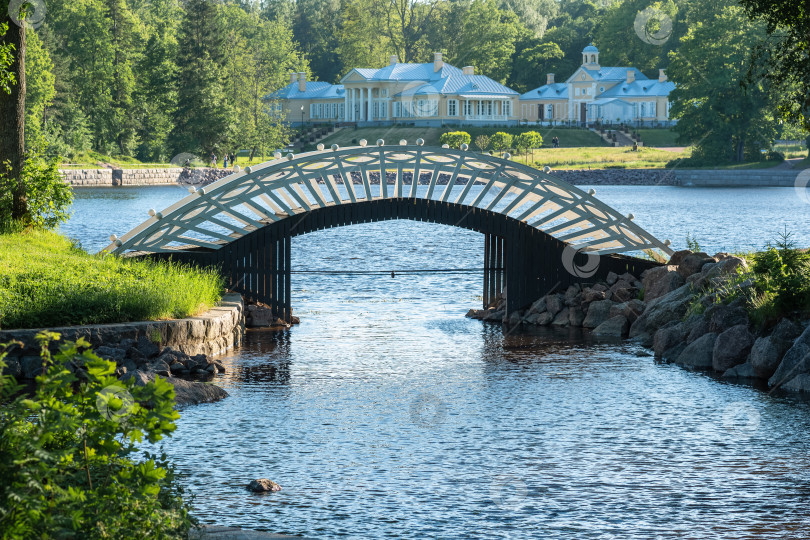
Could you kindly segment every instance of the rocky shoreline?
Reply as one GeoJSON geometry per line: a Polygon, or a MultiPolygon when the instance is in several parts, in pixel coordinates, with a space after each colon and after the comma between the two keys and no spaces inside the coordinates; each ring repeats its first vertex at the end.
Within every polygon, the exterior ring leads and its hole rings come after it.
{"type": "Polygon", "coordinates": [[[639,276],[608,274],[606,281],[583,286],[575,285],[562,292],[553,292],[539,299],[527,310],[508,314],[504,310],[505,302],[502,295],[486,310],[469,310],[467,317],[513,326],[517,325],[567,327],[582,327],[597,337],[631,340],[653,349],[656,358],[694,369],[713,371],[725,379],[760,384],[766,382],[769,388],[800,393],[810,393],[810,321],[794,321],[784,318],[770,329],[760,329],[753,325],[741,298],[726,304],[718,301],[716,290],[723,285],[745,287],[751,283],[734,284],[733,279],[748,269],[746,260],[725,253],[709,254],[681,251],[674,254],[668,264],[648,270],[639,276]]]}

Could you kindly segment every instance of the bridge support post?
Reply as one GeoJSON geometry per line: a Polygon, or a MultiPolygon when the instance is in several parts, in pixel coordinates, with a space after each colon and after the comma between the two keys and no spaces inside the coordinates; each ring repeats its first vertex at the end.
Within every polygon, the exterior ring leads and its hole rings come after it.
{"type": "Polygon", "coordinates": [[[483,308],[486,309],[496,301],[498,295],[503,291],[504,277],[504,241],[503,237],[493,234],[485,233],[484,252],[483,300],[483,308]]]}

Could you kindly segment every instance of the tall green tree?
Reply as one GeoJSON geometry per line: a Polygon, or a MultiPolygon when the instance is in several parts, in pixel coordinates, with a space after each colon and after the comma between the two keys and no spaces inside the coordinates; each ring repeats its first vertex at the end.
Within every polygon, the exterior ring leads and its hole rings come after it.
{"type": "Polygon", "coordinates": [[[212,0],[189,0],[185,9],[178,46],[178,105],[173,118],[174,128],[170,135],[170,145],[175,154],[183,152],[210,152],[229,143],[235,124],[233,106],[228,100],[227,85],[227,58],[224,53],[225,31],[216,2],[212,0]]]}
{"type": "Polygon", "coordinates": [[[140,50],[135,44],[141,42],[140,23],[129,8],[125,0],[105,0],[105,17],[109,30],[111,54],[111,102],[107,121],[108,137],[115,142],[116,150],[122,155],[133,155],[136,143],[136,121],[133,112],[135,85],[133,67],[140,50]]]}
{"type": "Polygon", "coordinates": [[[341,76],[356,67],[381,67],[387,64],[393,49],[387,35],[381,35],[368,32],[368,28],[374,27],[378,20],[374,11],[373,0],[342,0],[340,12],[341,19],[338,49],[338,54],[342,68],[341,76]]]}
{"type": "Polygon", "coordinates": [[[551,19],[556,16],[559,10],[559,3],[555,0],[501,0],[500,5],[501,9],[514,12],[518,17],[521,22],[531,33],[533,37],[542,37],[546,30],[551,19]]]}
{"type": "MultiPolygon", "coordinates": [[[[756,49],[759,69],[752,69],[748,81],[753,82],[762,73],[779,87],[783,98],[780,104],[783,116],[789,120],[802,125],[806,131],[810,131],[810,41],[810,11],[806,0],[740,0],[740,4],[744,7],[750,17],[762,19],[767,23],[768,39],[759,44],[756,49]]],[[[807,148],[810,156],[810,143],[807,148]]]]}
{"type": "MultiPolygon", "coordinates": [[[[312,69],[320,80],[336,82],[342,70],[338,55],[338,47],[341,0],[295,0],[296,9],[293,20],[293,29],[296,40],[311,63],[312,69]]],[[[371,37],[375,33],[365,28],[365,32],[371,37]]]]}
{"type": "Polygon", "coordinates": [[[707,162],[741,161],[759,155],[761,148],[769,146],[776,132],[776,96],[774,90],[766,79],[742,89],[740,83],[750,67],[751,57],[750,51],[765,38],[765,24],[751,22],[740,7],[730,1],[715,15],[706,20],[693,22],[685,36],[681,39],[678,51],[670,54],[669,76],[677,85],[670,98],[673,102],[671,115],[679,120],[675,128],[684,142],[697,141],[693,154],[693,159],[707,162]]]}
{"type": "Polygon", "coordinates": [[[0,48],[4,53],[4,61],[7,62],[8,52],[13,55],[4,78],[6,82],[6,91],[0,91],[0,175],[6,178],[9,183],[12,194],[11,218],[15,220],[23,219],[28,213],[25,182],[23,172],[25,165],[25,113],[26,79],[25,66],[26,44],[26,29],[24,24],[16,24],[25,17],[25,13],[16,13],[16,21],[12,19],[8,0],[0,0],[0,23],[7,28],[0,42],[0,48]]]}
{"type": "Polygon", "coordinates": [[[426,56],[426,51],[430,48],[426,37],[431,27],[435,22],[435,18],[442,8],[443,0],[374,0],[374,8],[379,17],[379,27],[390,41],[392,49],[398,56],[401,62],[421,62],[426,56]]]}

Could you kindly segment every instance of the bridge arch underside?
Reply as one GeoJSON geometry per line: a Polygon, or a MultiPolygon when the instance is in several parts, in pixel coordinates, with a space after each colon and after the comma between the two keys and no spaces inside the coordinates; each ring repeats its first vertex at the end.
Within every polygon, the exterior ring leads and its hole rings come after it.
{"type": "MultiPolygon", "coordinates": [[[[192,250],[151,253],[146,256],[158,259],[220,268],[229,290],[241,293],[248,301],[258,301],[271,306],[276,315],[288,321],[292,315],[291,296],[291,241],[293,237],[330,228],[381,221],[406,219],[454,226],[476,231],[485,235],[483,290],[485,308],[505,288],[507,313],[524,309],[543,295],[562,290],[575,283],[592,283],[606,278],[609,272],[638,274],[658,263],[623,255],[611,254],[599,256],[597,268],[593,269],[595,255],[578,252],[567,263],[565,255],[567,244],[524,222],[500,213],[461,204],[425,199],[403,198],[389,198],[319,208],[268,224],[215,250],[198,248],[192,250]],[[589,270],[578,273],[577,268],[589,270]]],[[[569,259],[572,251],[568,246],[569,259]]]]}

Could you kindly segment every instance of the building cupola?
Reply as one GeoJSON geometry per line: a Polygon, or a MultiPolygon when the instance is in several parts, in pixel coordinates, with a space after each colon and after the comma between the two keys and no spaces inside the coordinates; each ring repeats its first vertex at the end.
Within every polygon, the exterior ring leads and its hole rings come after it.
{"type": "Polygon", "coordinates": [[[587,67],[589,69],[599,69],[599,51],[592,43],[585,47],[582,52],[583,58],[583,67],[587,67]]]}

